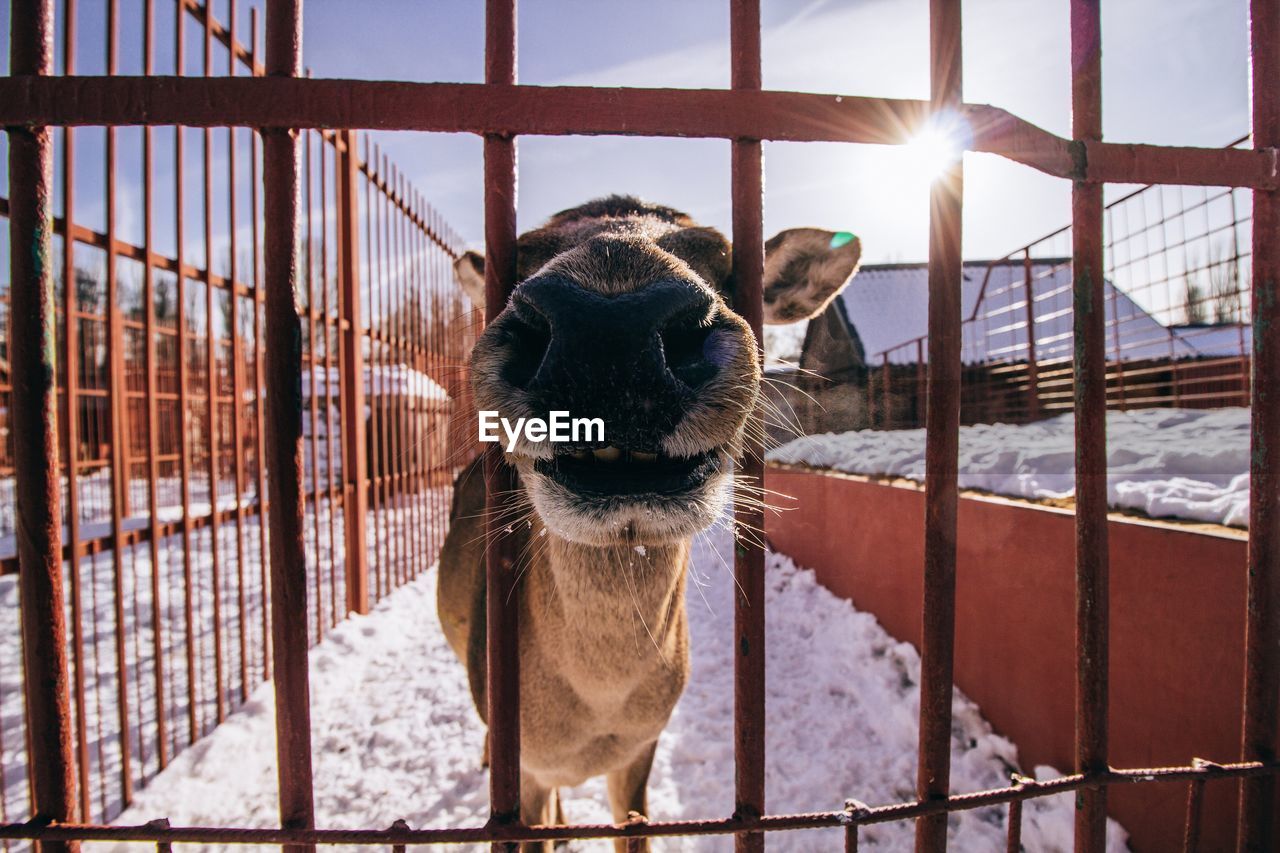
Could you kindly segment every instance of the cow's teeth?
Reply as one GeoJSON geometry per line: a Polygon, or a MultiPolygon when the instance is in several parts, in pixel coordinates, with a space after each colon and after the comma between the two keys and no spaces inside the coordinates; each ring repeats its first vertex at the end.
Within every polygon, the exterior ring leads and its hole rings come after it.
{"type": "Polygon", "coordinates": [[[615,462],[620,458],[621,452],[617,447],[611,446],[597,449],[593,451],[595,458],[602,462],[615,462]]]}

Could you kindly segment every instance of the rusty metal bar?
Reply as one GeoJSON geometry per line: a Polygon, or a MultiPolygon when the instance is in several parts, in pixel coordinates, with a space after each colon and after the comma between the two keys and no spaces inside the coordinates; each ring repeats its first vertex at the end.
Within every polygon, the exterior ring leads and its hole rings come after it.
{"type": "MultiPolygon", "coordinates": [[[[160,605],[161,599],[158,483],[160,478],[158,465],[159,436],[157,388],[156,325],[153,249],[153,160],[154,130],[149,127],[143,129],[143,169],[144,247],[146,258],[143,265],[145,312],[145,336],[147,429],[148,445],[148,510],[150,529],[152,651],[155,680],[155,699],[157,758],[158,769],[163,771],[168,762],[164,637],[160,605]]],[[[154,74],[154,0],[144,0],[144,74],[154,74]]],[[[66,221],[71,222],[70,210],[66,210],[66,221]]]]}
{"type": "MultiPolygon", "coordinates": [[[[316,353],[316,326],[315,265],[312,182],[312,156],[315,132],[307,129],[299,134],[303,146],[302,189],[304,195],[305,219],[303,224],[306,234],[304,242],[306,266],[305,297],[306,313],[306,358],[303,363],[307,370],[306,382],[309,392],[307,404],[310,425],[309,453],[310,457],[310,489],[317,489],[319,440],[318,427],[317,373],[319,365],[316,353]]],[[[323,579],[320,530],[319,497],[311,502],[311,524],[315,562],[314,597],[316,643],[324,638],[323,579]]]]}
{"type": "MultiPolygon", "coordinates": [[[[301,328],[296,306],[298,288],[299,166],[297,133],[277,128],[263,130],[265,206],[265,258],[267,383],[270,502],[271,619],[275,665],[277,757],[281,827],[288,829],[311,829],[314,825],[308,669],[306,566],[302,488],[301,328]]],[[[300,73],[302,28],[300,3],[295,0],[273,0],[266,10],[266,66],[269,76],[296,76],[300,73]]],[[[310,843],[295,846],[299,853],[314,848],[310,843]]]]}
{"type": "Polygon", "coordinates": [[[363,354],[359,254],[359,163],[355,130],[343,131],[343,146],[338,174],[339,253],[342,318],[345,324],[342,334],[341,373],[345,380],[343,388],[344,496],[343,504],[346,561],[347,610],[363,614],[369,612],[369,587],[367,553],[368,481],[364,411],[365,407],[363,378],[365,370],[363,354]]]}
{"type": "MultiPolygon", "coordinates": [[[[263,597],[261,612],[262,662],[262,679],[271,679],[272,668],[270,610],[267,600],[269,593],[269,569],[270,563],[268,525],[263,514],[266,510],[266,428],[264,319],[265,296],[262,278],[259,201],[259,133],[255,131],[251,133],[250,180],[252,251],[252,287],[254,332],[256,476],[257,497],[259,505],[259,581],[263,597]]],[[[257,8],[252,8],[250,17],[251,65],[258,73],[259,18],[257,8]]]]}
{"type": "MultiPolygon", "coordinates": [[[[214,319],[216,307],[215,286],[212,276],[213,265],[212,184],[213,165],[212,154],[212,128],[205,128],[203,135],[203,205],[205,260],[202,278],[205,286],[205,386],[207,423],[206,450],[208,457],[210,524],[210,563],[212,598],[212,634],[214,655],[215,719],[218,724],[224,721],[227,713],[225,691],[222,604],[222,586],[219,526],[217,515],[219,501],[218,480],[218,414],[217,339],[214,329],[214,319]]],[[[204,36],[203,73],[205,78],[211,78],[213,73],[212,52],[212,16],[204,16],[204,36]]]]}
{"type": "MultiPolygon", "coordinates": [[[[735,817],[749,820],[761,817],[765,810],[765,598],[763,534],[764,520],[759,501],[751,499],[751,489],[763,488],[763,430],[748,429],[741,464],[735,472],[735,534],[734,699],[735,817]]],[[[735,309],[750,326],[757,343],[757,354],[763,364],[762,336],[763,222],[763,149],[757,134],[745,134],[731,143],[733,270],[735,285],[735,309]]],[[[761,41],[759,0],[733,0],[730,7],[731,83],[736,92],[761,89],[761,41]]],[[[764,836],[759,833],[741,833],[735,836],[736,851],[764,851],[764,836]]],[[[761,417],[758,403],[749,416],[758,423],[761,417]]]]}
{"type": "MultiPolygon", "coordinates": [[[[228,277],[231,285],[228,289],[229,307],[230,363],[232,395],[231,408],[235,494],[235,507],[243,506],[245,486],[242,410],[243,400],[242,355],[240,332],[240,297],[235,286],[238,280],[236,186],[237,179],[236,128],[228,127],[228,158],[229,258],[228,277]]],[[[246,561],[244,523],[245,514],[237,511],[235,521],[235,538],[238,617],[237,621],[240,687],[240,702],[247,701],[249,692],[247,620],[247,603],[245,591],[245,569],[246,561]]],[[[237,0],[229,0],[228,30],[234,34],[237,18],[237,0]]],[[[235,77],[237,62],[233,51],[229,51],[228,75],[235,77]]]]}
{"type": "Polygon", "coordinates": [[[1021,831],[1022,827],[1022,801],[1014,801],[1009,804],[1007,818],[1006,853],[1021,853],[1022,849],[1021,831]]]}
{"type": "MultiPolygon", "coordinates": [[[[341,333],[333,314],[333,301],[330,296],[328,255],[329,251],[328,233],[329,219],[327,214],[328,188],[325,147],[322,143],[320,164],[321,238],[321,278],[323,291],[322,308],[324,339],[325,419],[326,494],[328,502],[328,520],[330,595],[330,617],[334,625],[345,615],[345,609],[340,609],[337,575],[336,524],[337,495],[334,474],[334,430],[333,407],[334,403],[331,372],[341,367],[333,355],[334,340],[341,333]]],[[[332,143],[334,164],[336,164],[338,139],[335,135],[332,143]]]]}
{"type": "MultiPolygon", "coordinates": [[[[1103,185],[1076,181],[1072,194],[1075,437],[1076,495],[1076,770],[1087,775],[1107,770],[1108,728],[1109,571],[1107,542],[1106,369],[1103,215],[1103,185]]],[[[1071,0],[1072,134],[1077,140],[1096,141],[1102,138],[1101,82],[1101,37],[1099,0],[1071,0]]],[[[1102,787],[1082,789],[1077,796],[1074,845],[1079,853],[1105,849],[1106,791],[1102,787]]]]}
{"type": "MultiPolygon", "coordinates": [[[[963,165],[959,154],[931,186],[928,270],[928,379],[926,421],[926,503],[924,543],[921,679],[917,795],[921,801],[946,800],[950,787],[951,711],[953,688],[958,461],[961,367],[961,326],[963,165]]],[[[962,101],[961,3],[944,0],[930,0],[931,104],[935,121],[945,127],[962,101]]],[[[943,851],[947,844],[945,815],[928,815],[916,822],[916,851],[943,851]]]]}
{"type": "MultiPolygon", "coordinates": [[[[198,688],[195,644],[192,545],[193,521],[190,502],[191,458],[191,445],[185,429],[179,437],[182,522],[184,637],[186,654],[188,701],[188,743],[194,743],[201,734],[197,700],[198,688]]],[[[180,413],[189,413],[191,404],[188,381],[190,336],[188,326],[184,248],[184,127],[175,127],[175,256],[177,271],[177,315],[178,404],[180,413]]],[[[175,22],[175,69],[180,76],[185,66],[184,15],[177,15],[175,22]]]]}
{"type": "Polygon", "coordinates": [[[1188,794],[1184,836],[1184,853],[1197,853],[1200,847],[1202,826],[1203,806],[1205,782],[1201,779],[1193,779],[1188,784],[1188,794]]]}
{"type": "MultiPolygon", "coordinates": [[[[1280,231],[1280,196],[1275,192],[1253,192],[1252,271],[1253,374],[1250,403],[1251,411],[1250,511],[1243,734],[1242,755],[1269,759],[1277,755],[1277,731],[1280,726],[1280,400],[1280,249],[1274,236],[1280,231]]],[[[1275,84],[1280,71],[1280,0],[1251,0],[1250,13],[1252,72],[1252,127],[1255,147],[1280,143],[1280,95],[1275,84]]],[[[1274,850],[1280,839],[1280,818],[1276,811],[1277,783],[1273,780],[1242,784],[1238,849],[1250,851],[1274,850]]]]}
{"type": "Polygon", "coordinates": [[[163,841],[172,843],[231,844],[316,844],[385,845],[400,843],[408,845],[498,842],[505,843],[533,840],[723,835],[741,831],[746,827],[759,832],[872,825],[917,818],[924,815],[963,811],[1061,794],[1091,785],[1144,785],[1195,780],[1252,778],[1280,773],[1280,765],[1249,762],[1226,765],[1189,765],[1159,768],[1112,769],[1095,776],[1071,775],[1030,785],[1023,783],[926,802],[916,801],[860,809],[764,816],[751,822],[732,818],[681,821],[529,827],[517,825],[426,829],[306,829],[165,827],[152,823],[135,826],[106,826],[75,824],[52,826],[29,823],[0,825],[0,838],[81,839],[99,841],[163,841]]]}
{"type": "MultiPolygon", "coordinates": [[[[76,814],[76,789],[63,590],[57,434],[56,359],[56,314],[50,257],[52,237],[52,137],[49,128],[25,124],[6,128],[9,135],[11,316],[24,319],[9,324],[12,422],[17,503],[16,536],[20,562],[19,589],[28,755],[34,815],[45,820],[73,821],[76,814]]],[[[10,24],[10,73],[16,76],[52,74],[54,21],[52,0],[13,5],[10,24]]],[[[43,841],[43,853],[78,850],[78,844],[43,841]]]]}
{"type": "MultiPolygon", "coordinates": [[[[111,489],[111,532],[118,542],[122,537],[129,473],[127,469],[125,445],[128,441],[122,408],[125,404],[122,348],[123,338],[118,295],[118,273],[114,248],[115,239],[116,179],[116,127],[106,127],[106,182],[105,186],[107,250],[106,257],[106,307],[108,379],[108,418],[110,441],[111,489]]],[[[122,798],[127,805],[133,799],[132,746],[128,685],[129,661],[127,656],[124,602],[124,549],[116,548],[111,551],[113,612],[115,622],[114,641],[116,665],[116,694],[121,758],[120,771],[122,798]]],[[[107,71],[111,76],[116,73],[118,54],[118,0],[108,0],[106,14],[107,71]]]]}
{"type": "Polygon", "coordinates": [[[1039,384],[1039,369],[1037,355],[1036,340],[1035,296],[1032,258],[1029,247],[1024,251],[1023,265],[1026,311],[1028,398],[1028,420],[1033,421],[1038,420],[1040,415],[1039,384]]]}
{"type": "MultiPolygon", "coordinates": [[[[190,126],[337,127],[508,135],[597,134],[766,139],[784,141],[836,141],[879,144],[901,144],[929,111],[925,101],[795,92],[527,86],[346,80],[288,80],[265,78],[207,81],[195,79],[122,77],[34,80],[0,79],[0,123],[41,122],[51,125],[185,124],[190,126]]],[[[1113,182],[1221,186],[1277,186],[1275,149],[1211,149],[1091,142],[1075,145],[996,107],[968,104],[958,107],[974,133],[971,150],[998,154],[1060,178],[1113,182]]]]}
{"type": "MultiPolygon", "coordinates": [[[[385,197],[378,193],[372,180],[366,185],[367,243],[370,252],[368,294],[370,313],[369,321],[370,367],[368,383],[371,415],[370,436],[371,489],[373,501],[373,529],[375,553],[374,578],[374,592],[380,600],[387,592],[386,571],[390,563],[385,490],[385,419],[378,410],[383,402],[381,367],[384,361],[379,331],[383,316],[382,298],[385,293],[385,255],[382,243],[383,225],[385,217],[385,197]]],[[[377,167],[381,160],[379,149],[365,136],[365,159],[371,174],[383,174],[377,167]]]]}
{"type": "Polygon", "coordinates": [[[882,396],[882,427],[886,429],[892,429],[891,389],[892,371],[887,352],[882,357],[881,373],[882,377],[882,386],[881,390],[882,396]]]}
{"type": "MultiPolygon", "coordinates": [[[[67,501],[66,514],[68,574],[70,579],[73,681],[76,743],[75,748],[80,814],[85,821],[91,818],[90,769],[88,743],[85,685],[84,634],[83,624],[84,610],[80,571],[80,518],[78,467],[79,453],[78,386],[79,346],[78,299],[75,286],[75,255],[72,228],[74,205],[74,130],[67,128],[64,137],[63,160],[63,224],[64,246],[63,258],[64,388],[66,404],[65,470],[67,478],[67,501]]],[[[76,46],[76,0],[64,0],[64,70],[67,75],[74,74],[76,46]]]]}
{"type": "MultiPolygon", "coordinates": [[[[489,724],[491,827],[520,826],[520,726],[518,601],[515,594],[517,539],[506,531],[502,522],[513,502],[518,482],[514,470],[506,464],[498,444],[486,450],[484,465],[486,493],[487,689],[487,719],[489,724]]],[[[485,320],[490,323],[500,314],[516,284],[516,200],[517,158],[515,138],[495,134],[484,137],[485,223],[485,320]]],[[[516,82],[517,28],[516,0],[486,0],[485,80],[489,84],[512,85],[516,82]]],[[[513,848],[494,843],[494,851],[513,848]]]]}

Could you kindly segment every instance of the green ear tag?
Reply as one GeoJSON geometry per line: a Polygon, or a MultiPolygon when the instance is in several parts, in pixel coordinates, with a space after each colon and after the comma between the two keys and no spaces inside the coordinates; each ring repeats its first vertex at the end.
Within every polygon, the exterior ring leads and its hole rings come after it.
{"type": "Polygon", "coordinates": [[[850,243],[855,239],[855,235],[850,232],[837,232],[832,237],[830,241],[830,249],[837,249],[850,243]]]}

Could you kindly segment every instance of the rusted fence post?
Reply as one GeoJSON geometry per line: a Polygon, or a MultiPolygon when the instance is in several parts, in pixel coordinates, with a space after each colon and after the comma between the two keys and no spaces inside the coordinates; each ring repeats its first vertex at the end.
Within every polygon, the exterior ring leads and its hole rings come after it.
{"type": "MultiPolygon", "coordinates": [[[[518,541],[501,522],[515,499],[516,473],[504,460],[499,445],[490,445],[484,460],[487,525],[486,547],[487,689],[490,759],[491,826],[509,825],[520,822],[520,739],[518,623],[518,603],[515,592],[518,541]]],[[[485,221],[485,321],[492,322],[503,309],[516,283],[516,176],[516,139],[505,135],[484,136],[485,221]]],[[[502,85],[516,84],[517,24],[516,0],[488,0],[486,7],[486,83],[502,85]]],[[[492,850],[515,850],[515,845],[494,842],[492,850]]]]}
{"type": "Polygon", "coordinates": [[[365,440],[364,364],[359,263],[359,168],[356,130],[342,132],[338,168],[338,247],[341,296],[340,305],[343,343],[340,368],[345,379],[342,388],[344,399],[341,411],[345,419],[340,432],[345,443],[344,494],[345,566],[348,610],[363,614],[369,612],[369,595],[367,545],[368,473],[365,440]]]}
{"type": "MultiPolygon", "coordinates": [[[[51,260],[52,226],[52,137],[48,128],[40,126],[8,127],[9,141],[11,319],[9,329],[19,577],[26,716],[33,817],[67,822],[75,819],[75,779],[64,600],[57,435],[55,304],[51,260]]],[[[11,73],[14,77],[51,74],[53,64],[54,15],[51,0],[12,4],[10,38],[11,73]]],[[[79,849],[74,842],[43,842],[38,846],[47,853],[79,849]]]]}
{"type": "MultiPolygon", "coordinates": [[[[301,370],[301,326],[298,309],[299,144],[296,130],[274,128],[262,130],[264,167],[266,340],[270,546],[271,614],[274,656],[280,825],[289,830],[314,828],[309,699],[306,567],[302,494],[303,490],[301,370]]],[[[275,0],[267,7],[266,68],[268,76],[298,76],[301,70],[301,0],[275,0]]],[[[314,850],[314,844],[291,845],[297,851],[314,850]]]]}
{"type": "MultiPolygon", "coordinates": [[[[1076,491],[1076,772],[1088,775],[1107,771],[1108,735],[1109,574],[1107,524],[1106,388],[1107,370],[1103,257],[1103,185],[1078,175],[1073,185],[1073,252],[1074,376],[1076,491]]],[[[1102,139],[1100,0],[1071,0],[1072,131],[1076,146],[1102,139]]],[[[1100,786],[1079,790],[1075,820],[1075,849],[1081,853],[1105,849],[1107,790],[1100,786]]]]}
{"type": "MultiPolygon", "coordinates": [[[[735,816],[748,822],[764,815],[766,800],[765,767],[766,673],[764,513],[756,501],[738,499],[734,510],[735,528],[734,573],[736,583],[734,635],[735,816]]],[[[751,327],[759,348],[762,336],[764,251],[763,246],[763,153],[760,139],[738,138],[731,142],[733,269],[737,292],[735,308],[751,327]]],[[[731,7],[731,83],[734,91],[756,91],[762,87],[760,0],[733,0],[731,7]]],[[[743,497],[764,486],[762,429],[752,429],[744,445],[743,461],[734,479],[735,497],[743,497]]],[[[735,849],[740,853],[764,850],[764,834],[758,832],[735,835],[735,849]]],[[[759,424],[759,402],[749,418],[759,424]]],[[[762,363],[764,351],[757,349],[762,363]]]]}
{"type": "Polygon", "coordinates": [[[1034,273],[1030,247],[1025,250],[1023,261],[1026,323],[1027,331],[1028,421],[1037,421],[1040,413],[1038,378],[1038,361],[1036,345],[1036,323],[1034,301],[1034,273]]]}
{"type": "MultiPolygon", "coordinates": [[[[1253,190],[1252,270],[1253,368],[1251,396],[1251,477],[1243,736],[1242,752],[1246,760],[1277,761],[1277,729],[1280,724],[1280,494],[1280,338],[1280,249],[1274,237],[1280,228],[1280,192],[1253,190]]],[[[1280,74],[1280,0],[1251,0],[1253,145],[1259,149],[1280,147],[1280,93],[1276,88],[1276,75],[1280,74]]],[[[1271,851],[1280,842],[1276,801],[1276,778],[1273,774],[1242,783],[1238,849],[1249,851],[1271,851]]]]}
{"type": "MultiPolygon", "coordinates": [[[[958,458],[961,376],[961,333],[963,163],[960,154],[935,181],[931,189],[928,270],[928,393],[926,415],[926,520],[924,538],[922,645],[917,795],[921,801],[936,801],[949,796],[954,650],[956,547],[958,494],[958,458]]],[[[962,100],[961,10],[959,0],[930,0],[931,108],[935,121],[955,118],[962,100]]],[[[947,816],[940,812],[917,820],[915,848],[922,853],[947,849],[947,816]]]]}

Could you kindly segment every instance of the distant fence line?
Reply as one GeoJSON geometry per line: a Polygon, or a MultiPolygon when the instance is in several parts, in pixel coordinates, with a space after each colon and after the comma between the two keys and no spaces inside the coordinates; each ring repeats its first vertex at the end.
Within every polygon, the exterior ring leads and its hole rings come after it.
{"type": "MultiPolygon", "coordinates": [[[[251,129],[149,129],[59,130],[54,276],[58,309],[59,437],[77,764],[82,819],[108,822],[130,802],[134,791],[236,707],[272,672],[268,616],[263,347],[261,144],[251,129]],[[101,156],[104,181],[84,180],[87,153],[101,156]],[[138,221],[121,222],[120,212],[137,200],[138,221]]],[[[379,150],[352,132],[305,131],[303,150],[301,293],[309,607],[313,643],[350,611],[360,611],[430,566],[444,538],[453,473],[473,455],[465,358],[481,322],[451,277],[463,241],[379,150]]],[[[0,823],[25,819],[29,806],[17,595],[13,577],[0,577],[0,823]]],[[[237,37],[244,21],[221,23],[200,3],[182,0],[159,28],[171,32],[176,73],[262,75],[255,9],[247,42],[237,37]],[[204,48],[187,53],[199,33],[204,48]]],[[[10,326],[8,260],[0,287],[0,576],[17,572],[7,340],[10,326]]],[[[75,73],[76,8],[66,4],[63,72],[75,73]]],[[[156,72],[148,22],[144,73],[156,72]]],[[[119,64],[114,41],[106,40],[108,74],[119,64]]],[[[0,196],[0,218],[8,218],[8,200],[0,196]]],[[[0,247],[9,252],[7,221],[0,247]]]]}

